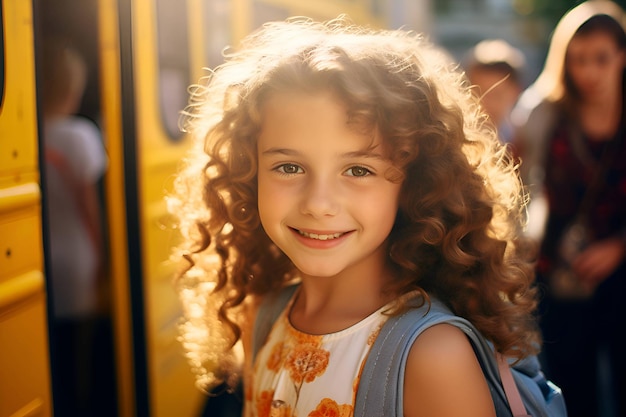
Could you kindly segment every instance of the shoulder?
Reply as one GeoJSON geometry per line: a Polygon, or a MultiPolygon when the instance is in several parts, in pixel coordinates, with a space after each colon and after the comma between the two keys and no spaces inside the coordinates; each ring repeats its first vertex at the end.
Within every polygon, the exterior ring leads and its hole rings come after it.
{"type": "Polygon", "coordinates": [[[49,131],[59,134],[63,134],[64,137],[74,138],[78,138],[82,140],[87,140],[100,141],[101,139],[100,131],[96,125],[91,121],[83,117],[77,116],[70,116],[50,122],[48,128],[49,131]]]}
{"type": "Polygon", "coordinates": [[[99,129],[94,123],[84,117],[72,116],[50,122],[46,127],[44,139],[47,147],[54,149],[65,157],[70,163],[77,177],[88,183],[95,181],[100,178],[106,169],[108,160],[99,129]]]}
{"type": "Polygon", "coordinates": [[[495,416],[493,402],[482,370],[469,340],[463,331],[451,324],[438,324],[424,331],[416,340],[409,353],[405,374],[404,397],[404,414],[408,417],[430,416],[435,415],[440,417],[455,416],[495,416]]]}
{"type": "Polygon", "coordinates": [[[50,146],[68,155],[77,154],[81,156],[86,153],[88,156],[104,154],[104,148],[100,131],[94,123],[82,117],[74,116],[52,121],[46,125],[45,132],[45,139],[46,145],[50,146]]]}
{"type": "Polygon", "coordinates": [[[518,128],[530,127],[534,123],[540,123],[542,128],[552,123],[553,119],[556,117],[557,107],[555,103],[545,98],[531,87],[522,93],[511,113],[511,122],[518,128]]]}

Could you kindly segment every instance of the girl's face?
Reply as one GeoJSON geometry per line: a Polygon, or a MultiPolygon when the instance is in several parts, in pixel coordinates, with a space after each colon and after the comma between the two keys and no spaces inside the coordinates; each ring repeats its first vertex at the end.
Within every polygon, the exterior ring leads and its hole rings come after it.
{"type": "Polygon", "coordinates": [[[384,175],[392,165],[385,155],[381,139],[365,136],[348,127],[347,108],[329,92],[310,94],[295,92],[275,93],[265,104],[263,111],[263,124],[258,143],[258,170],[259,211],[262,224],[269,237],[292,261],[304,276],[330,277],[345,273],[374,274],[380,273],[386,261],[385,242],[395,221],[401,184],[390,182],[384,175]]]}
{"type": "Polygon", "coordinates": [[[582,99],[592,101],[601,100],[620,91],[625,60],[624,54],[610,34],[602,32],[595,32],[580,36],[575,36],[570,42],[567,49],[566,68],[571,79],[582,99]]]}

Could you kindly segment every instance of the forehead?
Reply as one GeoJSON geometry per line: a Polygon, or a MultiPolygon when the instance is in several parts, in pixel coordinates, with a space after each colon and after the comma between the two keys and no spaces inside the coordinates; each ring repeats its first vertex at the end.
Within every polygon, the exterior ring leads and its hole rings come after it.
{"type": "Polygon", "coordinates": [[[259,140],[259,146],[279,143],[288,144],[308,143],[321,146],[323,142],[328,146],[326,138],[334,138],[338,141],[348,143],[354,148],[357,144],[361,148],[369,148],[381,143],[380,135],[370,129],[366,129],[359,123],[355,122],[346,103],[331,91],[327,90],[312,92],[304,92],[295,90],[275,92],[268,96],[261,108],[261,130],[259,140]]]}
{"type": "Polygon", "coordinates": [[[615,52],[619,50],[619,46],[616,40],[611,34],[601,31],[597,31],[587,34],[574,36],[570,41],[568,45],[567,52],[569,54],[593,54],[601,52],[615,52]]]}
{"type": "Polygon", "coordinates": [[[498,88],[507,87],[516,85],[515,81],[511,77],[511,73],[483,67],[481,70],[468,73],[472,83],[479,86],[482,89],[488,88],[498,84],[498,88]]]}

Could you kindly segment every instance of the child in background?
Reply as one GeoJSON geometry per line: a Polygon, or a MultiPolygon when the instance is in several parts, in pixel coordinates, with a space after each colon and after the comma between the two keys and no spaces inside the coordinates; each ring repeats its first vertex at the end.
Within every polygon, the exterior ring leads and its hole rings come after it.
{"type": "Polygon", "coordinates": [[[107,158],[99,130],[91,121],[77,115],[85,90],[87,78],[87,65],[77,49],[64,37],[50,36],[44,44],[42,58],[42,98],[45,169],[46,213],[49,241],[49,277],[52,309],[51,326],[52,361],[55,383],[62,388],[55,391],[55,415],[95,415],[94,395],[100,388],[95,374],[102,357],[95,360],[95,353],[100,351],[95,341],[100,329],[103,308],[99,291],[103,288],[104,246],[101,227],[102,221],[98,191],[98,183],[106,171],[107,158]]]}
{"type": "Polygon", "coordinates": [[[510,119],[511,112],[523,88],[522,72],[525,65],[525,59],[522,52],[505,41],[500,39],[488,39],[480,42],[468,51],[462,62],[462,65],[471,84],[475,86],[477,94],[481,99],[485,111],[498,131],[498,135],[503,142],[508,143],[512,142],[513,129],[510,119]]]}
{"type": "Polygon", "coordinates": [[[543,214],[529,217],[530,227],[541,246],[537,271],[538,283],[546,288],[541,305],[540,323],[545,342],[543,354],[546,374],[567,392],[566,401],[571,416],[626,416],[626,336],[626,308],[624,302],[626,294],[626,82],[626,14],[616,2],[603,0],[582,2],[563,16],[554,30],[543,70],[537,79],[522,95],[513,113],[519,129],[515,143],[522,160],[521,172],[532,194],[529,212],[543,214]]]}
{"type": "MultiPolygon", "coordinates": [[[[352,26],[341,18],[324,24],[302,19],[270,23],[249,37],[193,93],[185,124],[196,144],[176,182],[176,194],[170,197],[170,211],[177,216],[184,240],[177,250],[190,264],[177,280],[186,315],[182,338],[201,385],[209,388],[224,381],[233,387],[244,372],[245,416],[293,415],[316,416],[331,411],[351,417],[363,363],[380,327],[392,314],[399,314],[411,299],[423,304],[437,298],[472,323],[504,354],[518,359],[537,352],[538,338],[532,314],[536,305],[532,265],[517,234],[522,220],[523,196],[515,165],[489,125],[474,95],[444,53],[415,34],[401,31],[376,31],[352,26]],[[259,303],[294,282],[300,283],[253,362],[251,356],[251,331],[259,303]]],[[[482,371],[468,338],[456,327],[442,323],[426,330],[412,346],[404,380],[403,416],[495,416],[494,405],[482,371]]]]}

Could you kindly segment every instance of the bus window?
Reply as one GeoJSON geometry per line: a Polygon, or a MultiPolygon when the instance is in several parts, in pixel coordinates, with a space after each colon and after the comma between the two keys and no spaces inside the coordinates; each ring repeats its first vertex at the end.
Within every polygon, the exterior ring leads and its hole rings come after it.
{"type": "Polygon", "coordinates": [[[182,139],[182,133],[177,125],[180,113],[187,104],[187,87],[190,83],[189,43],[186,29],[188,25],[187,18],[187,3],[167,0],[157,0],[156,4],[157,16],[157,31],[159,66],[159,98],[163,124],[167,133],[174,142],[182,139]]]}
{"type": "Polygon", "coordinates": [[[214,68],[223,63],[223,52],[224,48],[232,44],[232,38],[231,33],[232,27],[231,20],[232,13],[230,0],[216,0],[206,3],[204,10],[204,17],[203,21],[206,22],[204,37],[206,41],[205,58],[209,68],[214,68]]]}

